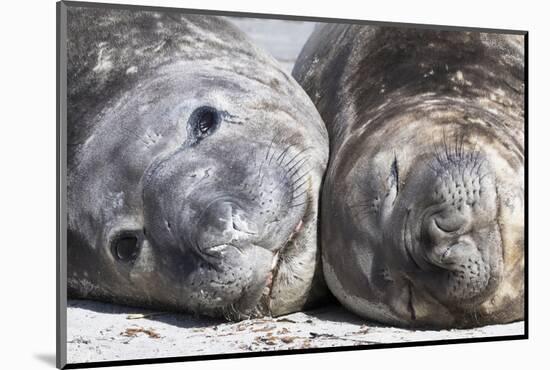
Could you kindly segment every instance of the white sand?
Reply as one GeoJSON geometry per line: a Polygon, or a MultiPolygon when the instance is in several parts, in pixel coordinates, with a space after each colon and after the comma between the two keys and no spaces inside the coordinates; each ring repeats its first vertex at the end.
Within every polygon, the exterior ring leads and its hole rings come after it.
{"type": "Polygon", "coordinates": [[[524,322],[462,330],[422,331],[379,326],[367,322],[338,306],[334,306],[273,318],[249,320],[233,323],[181,314],[166,314],[140,319],[128,319],[128,315],[139,313],[146,314],[152,311],[89,301],[73,300],[68,303],[67,320],[68,331],[67,358],[69,363],[73,363],[215,354],[342,346],[365,345],[376,343],[399,343],[403,342],[515,335],[521,335],[524,331],[524,322]],[[131,336],[132,329],[137,330],[135,336],[131,336]]]}
{"type": "Polygon", "coordinates": [[[230,17],[226,18],[247,35],[251,42],[269,52],[281,65],[286,72],[291,73],[295,62],[303,46],[313,31],[316,23],[312,22],[305,22],[278,20],[230,17]]]}

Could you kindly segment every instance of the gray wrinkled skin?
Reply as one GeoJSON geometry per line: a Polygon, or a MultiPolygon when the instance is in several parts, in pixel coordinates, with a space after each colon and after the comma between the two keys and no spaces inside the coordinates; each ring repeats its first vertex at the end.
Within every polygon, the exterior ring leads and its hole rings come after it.
{"type": "Polygon", "coordinates": [[[399,326],[445,328],[503,323],[522,319],[524,315],[524,105],[523,37],[493,34],[347,25],[327,25],[317,29],[304,47],[292,73],[313,100],[327,126],[331,142],[331,157],[323,189],[321,227],[324,273],[329,288],[345,306],[364,317],[399,326]]]}
{"type": "Polygon", "coordinates": [[[70,295],[125,304],[191,312],[236,320],[259,315],[278,315],[298,310],[317,299],[324,293],[316,231],[319,190],[328,157],[328,136],[316,109],[298,84],[281,70],[273,59],[247,42],[241,32],[218,17],[77,8],[68,9],[68,120],[69,142],[68,165],[68,286],[70,295]]]}

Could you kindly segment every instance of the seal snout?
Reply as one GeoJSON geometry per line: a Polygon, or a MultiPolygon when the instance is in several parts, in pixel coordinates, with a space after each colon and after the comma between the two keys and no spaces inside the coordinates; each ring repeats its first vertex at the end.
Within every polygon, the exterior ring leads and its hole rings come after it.
{"type": "Polygon", "coordinates": [[[463,154],[461,157],[449,157],[438,163],[439,167],[431,166],[431,176],[425,174],[425,189],[433,189],[420,221],[419,251],[423,255],[427,270],[440,277],[428,281],[432,291],[441,301],[451,302],[455,305],[469,305],[481,300],[488,293],[492,267],[492,262],[489,258],[493,250],[501,248],[496,219],[496,190],[489,166],[480,156],[463,154]],[[428,186],[428,182],[432,182],[432,187],[428,186]]]}
{"type": "Polygon", "coordinates": [[[229,246],[232,246],[238,249],[245,248],[247,245],[256,244],[261,233],[262,228],[257,221],[248,216],[246,212],[235,203],[227,200],[215,201],[207,207],[200,218],[197,226],[201,230],[198,242],[200,250],[205,253],[220,251],[229,246]]]}

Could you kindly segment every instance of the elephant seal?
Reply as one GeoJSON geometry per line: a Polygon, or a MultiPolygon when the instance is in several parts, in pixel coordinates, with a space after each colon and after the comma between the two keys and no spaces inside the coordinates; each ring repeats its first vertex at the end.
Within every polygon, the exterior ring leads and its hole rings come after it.
{"type": "Polygon", "coordinates": [[[166,14],[159,12],[68,7],[68,295],[131,305],[188,312],[235,320],[263,315],[278,315],[301,309],[323,293],[323,283],[316,265],[321,258],[317,246],[317,208],[321,181],[328,159],[328,135],[319,114],[301,87],[269,56],[249,43],[242,33],[221,18],[213,16],[166,14]]]}
{"type": "Polygon", "coordinates": [[[352,25],[326,25],[313,33],[299,56],[293,74],[313,100],[328,128],[331,152],[321,203],[321,228],[323,269],[329,289],[347,307],[363,317],[398,326],[443,328],[475,326],[510,322],[524,318],[524,53],[522,36],[352,25]]]}

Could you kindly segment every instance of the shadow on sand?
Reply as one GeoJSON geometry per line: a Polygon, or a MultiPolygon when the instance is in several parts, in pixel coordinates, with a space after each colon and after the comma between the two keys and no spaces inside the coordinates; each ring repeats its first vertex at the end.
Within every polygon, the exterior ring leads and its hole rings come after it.
{"type": "MultiPolygon", "coordinates": [[[[173,312],[163,312],[156,310],[119,305],[94,301],[72,299],[68,301],[67,308],[77,308],[99,313],[118,315],[124,315],[141,314],[146,315],[151,314],[153,315],[145,318],[149,320],[161,322],[181,328],[199,328],[219,325],[227,321],[216,319],[198,315],[177,313],[173,312]]],[[[129,319],[129,322],[134,321],[129,319]]]]}

